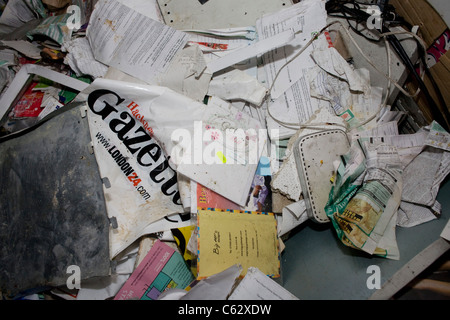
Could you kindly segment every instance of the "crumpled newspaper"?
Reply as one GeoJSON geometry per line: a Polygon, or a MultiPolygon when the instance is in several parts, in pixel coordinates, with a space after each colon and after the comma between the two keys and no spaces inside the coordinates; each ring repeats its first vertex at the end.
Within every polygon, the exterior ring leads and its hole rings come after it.
{"type": "Polygon", "coordinates": [[[88,39],[84,37],[80,37],[66,42],[62,45],[61,50],[64,52],[68,52],[64,60],[64,63],[68,64],[77,76],[88,75],[92,76],[94,78],[100,78],[105,76],[108,71],[108,67],[95,59],[91,48],[88,39]]]}

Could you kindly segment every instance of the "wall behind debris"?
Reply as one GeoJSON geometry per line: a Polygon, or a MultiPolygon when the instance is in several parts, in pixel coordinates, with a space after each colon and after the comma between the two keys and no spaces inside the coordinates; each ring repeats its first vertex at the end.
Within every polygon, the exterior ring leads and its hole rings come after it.
{"type": "MultiPolygon", "coordinates": [[[[437,40],[444,35],[448,27],[440,15],[427,0],[392,0],[391,3],[395,8],[398,14],[404,18],[410,24],[419,26],[419,34],[423,39],[429,48],[436,44],[437,40]]],[[[444,45],[440,42],[441,51],[439,50],[443,55],[439,57],[439,61],[430,68],[431,73],[444,98],[446,107],[450,111],[450,89],[448,86],[450,79],[450,52],[443,52],[449,45],[444,45]]],[[[424,114],[428,121],[432,120],[431,112],[427,106],[427,100],[422,92],[416,100],[421,110],[424,114]]],[[[432,96],[435,101],[439,101],[430,80],[427,76],[424,81],[432,96]]],[[[408,86],[412,88],[417,88],[417,86],[411,83],[408,86]]],[[[448,124],[450,119],[446,118],[448,124]]],[[[448,42],[450,39],[446,38],[448,42]]],[[[410,91],[415,91],[415,89],[410,91]]]]}

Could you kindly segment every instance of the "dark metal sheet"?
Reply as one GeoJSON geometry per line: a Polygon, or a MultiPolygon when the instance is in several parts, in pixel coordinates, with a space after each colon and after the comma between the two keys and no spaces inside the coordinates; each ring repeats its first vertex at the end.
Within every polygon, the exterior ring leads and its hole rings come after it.
{"type": "Polygon", "coordinates": [[[31,130],[0,143],[0,290],[9,295],[15,295],[27,290],[42,287],[65,285],[72,273],[67,273],[67,267],[74,265],[80,267],[81,279],[108,275],[110,270],[109,245],[109,223],[102,186],[102,182],[95,157],[89,150],[90,136],[87,117],[83,118],[79,106],[68,105],[59,111],[57,115],[31,130]]]}

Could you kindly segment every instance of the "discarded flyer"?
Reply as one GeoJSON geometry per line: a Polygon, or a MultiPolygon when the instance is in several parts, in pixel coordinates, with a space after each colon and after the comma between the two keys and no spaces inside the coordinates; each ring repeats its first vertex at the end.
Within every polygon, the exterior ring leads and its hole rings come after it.
{"type": "Polygon", "coordinates": [[[166,290],[172,288],[177,288],[184,289],[195,279],[186,265],[182,255],[166,244],[158,240],[153,246],[143,261],[139,265],[115,297],[114,300],[156,300],[166,290]]]}
{"type": "Polygon", "coordinates": [[[116,68],[132,76],[151,84],[157,84],[157,78],[166,71],[177,53],[184,48],[188,40],[188,35],[150,18],[114,0],[110,1],[99,0],[91,16],[87,34],[95,58],[102,63],[116,68]]]}
{"type": "Polygon", "coordinates": [[[239,264],[243,266],[243,276],[248,268],[253,266],[258,268],[267,275],[274,278],[280,277],[280,270],[279,241],[278,241],[276,220],[274,214],[270,213],[263,213],[239,211],[224,211],[217,209],[215,210],[199,210],[197,214],[198,220],[198,259],[197,263],[198,273],[198,279],[205,278],[222,271],[234,264],[239,264]]]}

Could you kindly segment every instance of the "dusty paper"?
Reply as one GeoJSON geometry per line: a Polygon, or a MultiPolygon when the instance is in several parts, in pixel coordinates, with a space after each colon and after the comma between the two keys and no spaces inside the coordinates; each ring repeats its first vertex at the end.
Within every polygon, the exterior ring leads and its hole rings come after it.
{"type": "Polygon", "coordinates": [[[248,270],[244,278],[233,291],[228,300],[299,300],[299,299],[266,275],[257,268],[251,266],[248,270]]]}
{"type": "Polygon", "coordinates": [[[278,227],[278,234],[280,238],[285,235],[289,232],[309,219],[306,209],[306,205],[304,199],[294,203],[286,206],[282,210],[282,216],[277,215],[278,227]]]}
{"type": "Polygon", "coordinates": [[[399,208],[398,212],[397,225],[403,227],[413,227],[436,219],[441,213],[441,204],[437,201],[430,207],[426,206],[418,205],[411,203],[402,201],[399,208]]]}
{"type": "Polygon", "coordinates": [[[175,57],[168,69],[167,72],[160,76],[160,80],[158,80],[158,84],[162,86],[166,86],[176,91],[197,101],[202,102],[208,92],[208,90],[212,76],[211,72],[207,68],[205,59],[199,45],[193,45],[185,48],[175,57]]]}
{"type": "Polygon", "coordinates": [[[271,51],[263,55],[264,64],[264,68],[266,72],[269,86],[273,86],[271,93],[273,98],[278,98],[294,84],[301,79],[302,73],[297,71],[313,66],[314,63],[310,56],[311,51],[317,43],[306,49],[300,56],[294,57],[310,40],[316,33],[326,26],[326,18],[325,1],[319,0],[306,0],[272,14],[265,15],[255,23],[260,39],[266,39],[277,35],[285,31],[290,29],[297,33],[295,38],[284,47],[277,50],[271,51]],[[282,66],[295,57],[296,58],[285,67],[282,66]],[[279,76],[274,84],[273,83],[279,71],[279,76]]]}
{"type": "MultiPolygon", "coordinates": [[[[374,87],[370,86],[370,76],[367,69],[361,69],[353,70],[334,48],[329,48],[321,50],[314,50],[314,56],[318,65],[313,67],[309,71],[310,90],[311,96],[328,102],[337,115],[341,116],[348,123],[350,128],[355,127],[376,113],[382,102],[382,88],[374,87]]],[[[375,117],[371,122],[365,125],[366,128],[373,128],[376,124],[375,117]]]]}
{"type": "MultiPolygon", "coordinates": [[[[214,96],[208,103],[202,116],[194,124],[192,144],[191,142],[178,157],[180,161],[177,167],[178,172],[230,200],[240,206],[246,206],[249,192],[262,154],[267,141],[267,132],[263,128],[260,122],[234,107],[229,103],[214,96]],[[241,181],[237,185],[236,181],[241,181]]],[[[172,152],[173,158],[181,152],[172,152]]],[[[179,141],[176,146],[180,145],[184,141],[179,141]]]]}
{"type": "Polygon", "coordinates": [[[433,148],[426,148],[405,168],[404,175],[405,186],[402,195],[402,200],[427,206],[432,206],[436,198],[439,188],[440,183],[443,181],[450,171],[450,153],[433,148]]]}
{"type": "Polygon", "coordinates": [[[199,210],[197,215],[198,219],[198,278],[205,278],[222,271],[235,264],[241,264],[243,269],[242,274],[243,276],[249,267],[257,267],[267,275],[276,278],[280,276],[279,244],[277,234],[276,220],[273,214],[264,214],[253,212],[234,211],[206,210],[199,210]]]}
{"type": "Polygon", "coordinates": [[[191,289],[189,291],[186,295],[181,298],[181,300],[226,300],[235,284],[236,281],[242,272],[242,268],[240,265],[236,264],[220,272],[200,281],[191,289]]]}
{"type": "Polygon", "coordinates": [[[208,94],[212,96],[216,96],[225,100],[231,100],[242,99],[256,106],[260,106],[267,93],[267,88],[260,83],[256,78],[249,75],[245,72],[237,69],[232,69],[231,71],[221,74],[216,75],[209,84],[208,94]]]}
{"type": "Polygon", "coordinates": [[[258,56],[266,52],[284,45],[293,39],[294,37],[293,31],[289,29],[289,30],[284,31],[277,35],[257,42],[247,47],[240,49],[235,50],[224,56],[214,60],[208,63],[208,69],[213,73],[217,72],[247,59],[258,56]]]}
{"type": "Polygon", "coordinates": [[[78,75],[76,76],[89,75],[95,78],[104,77],[108,71],[108,67],[95,59],[91,48],[88,39],[84,37],[65,42],[64,42],[61,48],[62,51],[67,53],[64,59],[64,63],[69,65],[73,71],[78,75]]]}
{"type": "Polygon", "coordinates": [[[6,41],[4,40],[0,43],[15,50],[19,52],[32,59],[41,59],[40,50],[37,45],[35,45],[27,41],[23,40],[11,41],[6,41]]]}
{"type": "Polygon", "coordinates": [[[176,54],[184,47],[188,40],[188,35],[147,17],[132,9],[116,1],[99,0],[91,16],[90,23],[86,33],[96,59],[105,64],[116,68],[150,84],[154,84],[158,76],[166,71],[176,54]]]}

